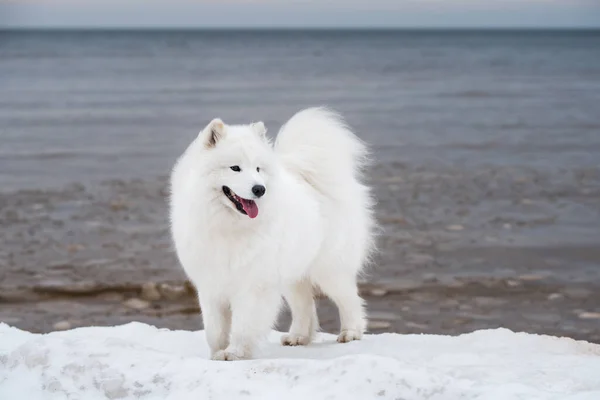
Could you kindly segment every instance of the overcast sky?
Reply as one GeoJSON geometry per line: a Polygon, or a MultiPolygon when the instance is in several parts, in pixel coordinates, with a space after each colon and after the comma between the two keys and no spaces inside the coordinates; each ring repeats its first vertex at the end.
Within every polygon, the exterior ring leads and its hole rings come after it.
{"type": "Polygon", "coordinates": [[[600,27],[600,0],[363,0],[138,0],[0,0],[0,27],[86,27],[91,28],[114,27],[196,27],[201,28],[224,27],[437,27],[483,27],[494,28],[517,27],[600,27]]]}

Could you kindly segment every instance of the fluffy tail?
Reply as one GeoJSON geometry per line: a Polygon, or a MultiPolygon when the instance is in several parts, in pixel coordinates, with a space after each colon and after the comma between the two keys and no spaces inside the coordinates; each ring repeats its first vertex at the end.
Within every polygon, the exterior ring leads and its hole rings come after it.
{"type": "MultiPolygon", "coordinates": [[[[275,143],[275,149],[288,170],[299,175],[319,192],[325,196],[335,201],[341,201],[349,195],[356,195],[356,191],[364,192],[362,197],[368,198],[368,189],[360,183],[362,172],[369,160],[368,151],[365,145],[358,137],[353,134],[339,115],[324,108],[309,108],[297,113],[281,128],[275,143]]],[[[371,204],[363,204],[368,208],[371,204]]]]}

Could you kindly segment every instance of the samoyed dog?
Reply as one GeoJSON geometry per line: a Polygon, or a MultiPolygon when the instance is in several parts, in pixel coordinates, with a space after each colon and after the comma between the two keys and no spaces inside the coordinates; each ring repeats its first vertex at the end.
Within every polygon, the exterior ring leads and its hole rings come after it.
{"type": "Polygon", "coordinates": [[[373,200],[368,187],[361,182],[361,174],[368,158],[366,146],[352,133],[339,116],[323,108],[310,108],[297,113],[281,129],[274,144],[267,138],[265,125],[261,122],[244,125],[229,125],[218,119],[212,120],[189,146],[176,163],[171,176],[170,214],[173,239],[178,257],[185,271],[197,289],[208,343],[214,360],[235,360],[251,358],[256,348],[273,327],[284,296],[290,308],[293,320],[288,334],[282,336],[282,345],[308,345],[318,329],[314,293],[317,288],[334,302],[339,310],[341,326],[338,342],[347,342],[360,339],[366,327],[365,311],[357,289],[357,279],[374,247],[373,200]]]}

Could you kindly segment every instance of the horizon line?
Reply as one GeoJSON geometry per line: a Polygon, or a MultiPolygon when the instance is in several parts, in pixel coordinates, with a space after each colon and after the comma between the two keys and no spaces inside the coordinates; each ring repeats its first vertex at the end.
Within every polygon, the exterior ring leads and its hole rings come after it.
{"type": "Polygon", "coordinates": [[[532,26],[482,27],[464,26],[416,26],[412,27],[394,26],[241,26],[237,27],[231,26],[197,27],[199,26],[0,26],[0,31],[237,31],[341,31],[357,30],[370,31],[600,31],[600,26],[550,26],[546,27],[532,26]]]}

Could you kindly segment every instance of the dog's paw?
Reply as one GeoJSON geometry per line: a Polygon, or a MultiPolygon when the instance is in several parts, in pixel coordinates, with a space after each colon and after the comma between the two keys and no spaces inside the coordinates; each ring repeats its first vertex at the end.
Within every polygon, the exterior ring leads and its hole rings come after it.
{"type": "Polygon", "coordinates": [[[341,343],[345,343],[357,340],[360,340],[362,337],[362,332],[361,332],[357,330],[342,330],[337,338],[337,342],[341,343]]]}
{"type": "Polygon", "coordinates": [[[242,355],[232,351],[224,350],[219,350],[212,355],[211,359],[215,361],[236,361],[245,359],[242,355]]]}
{"type": "Polygon", "coordinates": [[[285,346],[305,346],[309,344],[311,340],[310,337],[306,336],[289,333],[290,334],[286,334],[281,337],[281,344],[285,346]]]}

